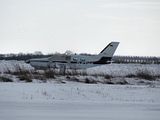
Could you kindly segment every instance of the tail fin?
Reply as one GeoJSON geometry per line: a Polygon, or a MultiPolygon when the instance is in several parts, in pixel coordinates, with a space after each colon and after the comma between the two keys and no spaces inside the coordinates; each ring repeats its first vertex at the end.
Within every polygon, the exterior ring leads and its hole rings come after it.
{"type": "Polygon", "coordinates": [[[116,50],[119,44],[119,42],[112,42],[108,44],[99,54],[100,55],[107,57],[112,57],[116,50]]]}

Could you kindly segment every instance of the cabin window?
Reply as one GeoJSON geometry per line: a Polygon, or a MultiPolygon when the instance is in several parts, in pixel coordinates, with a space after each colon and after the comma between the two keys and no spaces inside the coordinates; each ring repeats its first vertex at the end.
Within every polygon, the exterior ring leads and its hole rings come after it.
{"type": "Polygon", "coordinates": [[[77,58],[73,58],[73,61],[76,62],[77,62],[78,59],[77,58]]]}
{"type": "Polygon", "coordinates": [[[80,63],[84,64],[85,63],[85,59],[83,58],[81,58],[80,61],[80,63]]]}

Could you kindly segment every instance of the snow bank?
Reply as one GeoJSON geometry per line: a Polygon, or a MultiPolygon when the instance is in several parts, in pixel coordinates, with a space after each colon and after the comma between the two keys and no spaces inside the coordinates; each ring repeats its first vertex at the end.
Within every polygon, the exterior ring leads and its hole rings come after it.
{"type": "MultiPolygon", "coordinates": [[[[160,75],[160,65],[156,64],[106,64],[108,65],[103,65],[91,68],[89,68],[86,70],[88,75],[98,74],[96,75],[100,74],[116,76],[125,76],[131,74],[136,74],[136,72],[141,71],[147,71],[153,75],[158,75],[156,76],[160,75]]],[[[3,60],[1,61],[0,62],[0,73],[7,72],[7,71],[11,71],[13,72],[17,70],[17,68],[21,68],[23,70],[28,70],[30,71],[34,69],[31,65],[26,63],[23,61],[17,61],[15,60],[11,61],[7,61],[3,60]]]]}
{"type": "Polygon", "coordinates": [[[160,75],[160,65],[156,64],[108,64],[106,65],[98,66],[96,67],[87,69],[87,73],[90,74],[106,74],[114,76],[125,76],[131,74],[136,74],[136,72],[141,71],[147,71],[151,73],[153,75],[160,75]]]}
{"type": "Polygon", "coordinates": [[[23,61],[9,60],[11,61],[1,60],[0,63],[0,73],[8,72],[9,71],[14,72],[18,70],[16,69],[20,69],[19,68],[23,70],[30,70],[28,71],[35,69],[33,67],[28,64],[27,64],[23,61]]]}

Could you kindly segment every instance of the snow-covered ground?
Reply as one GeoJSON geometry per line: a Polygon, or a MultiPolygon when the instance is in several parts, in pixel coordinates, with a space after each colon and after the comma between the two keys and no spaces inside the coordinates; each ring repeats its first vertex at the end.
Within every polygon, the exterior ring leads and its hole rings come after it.
{"type": "Polygon", "coordinates": [[[9,72],[7,71],[14,72],[18,70],[19,69],[26,70],[30,71],[35,69],[34,68],[28,64],[27,65],[24,61],[10,60],[6,61],[8,60],[0,60],[0,73],[9,72]]]}
{"type": "MultiPolygon", "coordinates": [[[[147,71],[151,73],[153,75],[160,75],[160,64],[108,64],[106,65],[102,65],[100,66],[87,69],[86,72],[89,74],[106,74],[114,76],[125,76],[129,74],[134,74],[138,71],[147,71]]],[[[28,64],[23,61],[18,61],[14,60],[8,61],[4,60],[0,60],[0,73],[8,72],[9,71],[13,71],[13,72],[20,68],[23,70],[27,70],[30,71],[34,70],[34,68],[28,64]]]]}
{"type": "Polygon", "coordinates": [[[90,68],[86,71],[90,74],[106,74],[114,76],[125,76],[129,74],[136,74],[136,72],[141,71],[147,71],[151,73],[153,75],[160,75],[160,64],[109,64],[105,65],[95,67],[91,68],[90,68]]]}
{"type": "MultiPolygon", "coordinates": [[[[114,78],[107,80],[113,80],[113,82],[125,80],[131,84],[133,83],[133,85],[121,85],[95,84],[86,84],[79,82],[72,81],[72,77],[74,77],[79,80],[87,79],[85,76],[70,76],[70,80],[64,76],[61,76],[53,80],[49,80],[45,83],[38,82],[38,80],[34,80],[30,83],[14,82],[0,82],[0,120],[83,120],[147,120],[160,120],[160,84],[159,79],[150,81],[137,78],[136,79],[123,77],[129,74],[134,74],[138,71],[149,71],[153,75],[159,76],[160,72],[160,65],[156,65],[152,64],[151,65],[131,64],[111,64],[87,69],[86,71],[88,74],[89,79],[94,79],[99,81],[106,80],[103,76],[95,76],[102,74],[114,76],[114,78]],[[135,80],[138,83],[144,83],[144,81],[149,84],[141,85],[143,84],[135,84],[135,80]]],[[[13,72],[20,68],[24,70],[32,71],[34,68],[22,61],[0,61],[0,71],[1,75],[6,75],[9,77],[14,77],[13,79],[17,80],[17,77],[9,74],[4,73],[9,71],[13,72]]]]}
{"type": "Polygon", "coordinates": [[[52,119],[61,120],[82,120],[80,119],[89,120],[107,120],[105,119],[114,120],[159,120],[160,118],[159,113],[160,115],[160,86],[156,86],[152,87],[148,86],[116,85],[91,84],[73,83],[69,82],[71,83],[63,84],[39,83],[0,83],[0,119],[3,120],[11,120],[9,119],[16,120],[54,120],[52,119]]]}
{"type": "MultiPolygon", "coordinates": [[[[89,82],[97,83],[114,84],[128,84],[143,85],[145,84],[160,85],[160,65],[156,64],[106,64],[108,65],[96,66],[98,67],[89,68],[86,70],[82,70],[76,71],[78,74],[73,76],[67,77],[71,79],[67,79],[66,76],[57,76],[53,79],[52,80],[50,79],[45,80],[45,81],[49,81],[56,82],[54,81],[64,82],[69,81],[88,82],[86,81],[88,78],[89,82]],[[136,74],[140,72],[142,72],[147,74],[151,76],[152,77],[153,75],[153,78],[147,80],[141,77],[137,76],[136,75],[136,74]],[[127,75],[129,76],[129,75],[133,77],[127,77],[127,75]],[[109,77],[111,78],[107,78],[107,76],[109,77]],[[83,74],[84,72],[84,76],[83,74]]],[[[31,78],[28,79],[32,79],[30,81],[36,82],[45,82],[43,81],[44,80],[40,81],[40,77],[41,78],[45,79],[45,76],[41,74],[43,71],[39,72],[39,78],[38,75],[34,75],[35,71],[34,72],[35,69],[29,64],[27,64],[23,61],[14,61],[16,60],[9,61],[1,60],[0,63],[0,77],[4,79],[6,78],[11,80],[10,81],[18,82],[19,81],[24,81],[22,80],[18,80],[20,79],[19,76],[24,78],[25,76],[24,77],[19,75],[11,74],[13,72],[20,71],[18,70],[26,71],[30,71],[28,72],[32,74],[27,75],[31,78]]],[[[1,81],[5,81],[6,80],[1,80],[0,78],[1,81]]],[[[73,72],[74,73],[75,71],[70,72],[72,73],[73,72]]]]}

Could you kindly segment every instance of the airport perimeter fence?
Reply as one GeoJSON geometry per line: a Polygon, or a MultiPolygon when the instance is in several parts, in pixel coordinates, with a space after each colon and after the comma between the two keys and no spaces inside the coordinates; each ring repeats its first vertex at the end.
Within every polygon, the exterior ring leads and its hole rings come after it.
{"type": "Polygon", "coordinates": [[[114,64],[115,63],[132,63],[147,64],[160,64],[160,57],[148,57],[134,56],[113,56],[112,60],[114,64]]]}

